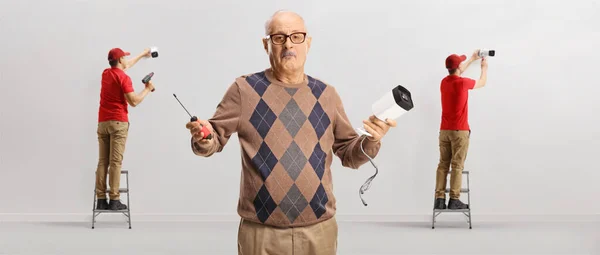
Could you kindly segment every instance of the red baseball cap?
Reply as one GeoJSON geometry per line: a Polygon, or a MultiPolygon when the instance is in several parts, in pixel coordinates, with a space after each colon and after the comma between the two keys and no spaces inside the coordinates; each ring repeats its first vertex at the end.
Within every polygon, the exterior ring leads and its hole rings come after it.
{"type": "Polygon", "coordinates": [[[119,48],[114,48],[110,50],[108,54],[108,59],[109,61],[113,60],[117,60],[124,56],[128,56],[131,54],[128,52],[126,52],[119,48]]]}
{"type": "Polygon", "coordinates": [[[462,55],[452,54],[446,58],[445,64],[447,69],[456,69],[459,67],[460,63],[466,60],[466,55],[462,55]]]}

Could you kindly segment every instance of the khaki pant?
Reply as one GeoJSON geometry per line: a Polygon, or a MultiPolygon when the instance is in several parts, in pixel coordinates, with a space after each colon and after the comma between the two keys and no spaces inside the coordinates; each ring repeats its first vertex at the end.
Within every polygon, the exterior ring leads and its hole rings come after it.
{"type": "Polygon", "coordinates": [[[106,183],[107,173],[109,177],[110,192],[109,196],[111,200],[119,200],[120,196],[119,192],[121,169],[129,127],[129,122],[113,121],[98,122],[97,132],[99,145],[99,158],[96,173],[96,195],[98,199],[106,199],[106,193],[107,187],[106,183]]]}
{"type": "Polygon", "coordinates": [[[338,226],[335,217],[310,226],[290,228],[277,228],[249,221],[242,219],[239,226],[238,235],[238,255],[335,255],[337,251],[338,226]]]}
{"type": "Polygon", "coordinates": [[[464,168],[464,163],[466,159],[469,145],[470,135],[470,130],[441,130],[439,134],[439,141],[440,157],[436,175],[436,198],[445,198],[445,192],[448,173],[452,165],[452,171],[450,179],[450,198],[455,199],[459,199],[462,182],[462,172],[464,168]]]}

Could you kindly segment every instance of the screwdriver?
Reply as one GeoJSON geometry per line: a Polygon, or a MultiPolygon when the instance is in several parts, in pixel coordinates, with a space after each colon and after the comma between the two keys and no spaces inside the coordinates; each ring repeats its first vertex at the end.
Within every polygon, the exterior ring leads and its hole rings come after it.
{"type": "MultiPolygon", "coordinates": [[[[208,129],[208,128],[202,125],[200,126],[202,127],[201,132],[205,133],[203,138],[208,140],[212,139],[212,135],[208,129]]],[[[179,100],[176,95],[177,94],[173,94],[173,95],[179,103],[188,114],[191,118],[190,120],[191,122],[195,122],[199,120],[198,119],[196,116],[192,116],[183,105],[179,100]]]]}

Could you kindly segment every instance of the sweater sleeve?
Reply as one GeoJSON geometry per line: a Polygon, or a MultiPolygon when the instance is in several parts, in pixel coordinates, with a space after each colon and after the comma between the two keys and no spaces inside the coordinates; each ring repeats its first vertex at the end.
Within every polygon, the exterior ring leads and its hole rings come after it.
{"type": "Polygon", "coordinates": [[[212,133],[213,137],[209,143],[194,143],[192,140],[192,150],[195,155],[207,157],[211,156],[217,152],[221,152],[233,133],[237,132],[241,110],[241,94],[237,83],[233,83],[228,89],[220,102],[217,106],[216,111],[213,116],[208,121],[211,125],[213,129],[212,133]]]}
{"type": "Polygon", "coordinates": [[[341,98],[334,88],[334,101],[336,105],[336,109],[333,129],[334,137],[333,151],[340,159],[344,167],[348,167],[352,169],[357,169],[370,159],[364,155],[361,149],[361,141],[365,152],[369,157],[374,158],[378,153],[381,145],[381,141],[375,142],[371,141],[363,136],[359,136],[352,126],[345,112],[341,98]]]}

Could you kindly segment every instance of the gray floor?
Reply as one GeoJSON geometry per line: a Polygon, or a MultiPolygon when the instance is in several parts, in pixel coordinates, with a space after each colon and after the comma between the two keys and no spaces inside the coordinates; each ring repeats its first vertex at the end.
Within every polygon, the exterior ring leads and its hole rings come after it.
{"type": "MultiPolygon", "coordinates": [[[[369,223],[339,222],[340,231],[338,254],[479,254],[543,254],[596,255],[600,254],[600,222],[588,223],[495,223],[476,222],[470,231],[463,222],[438,222],[434,231],[429,223],[369,223]]],[[[189,223],[134,222],[131,230],[122,222],[105,222],[99,221],[93,231],[89,223],[49,222],[16,223],[8,222],[0,223],[0,254],[81,254],[168,254],[172,255],[187,254],[236,254],[237,222],[219,222],[215,223],[197,222],[189,223]]]]}

